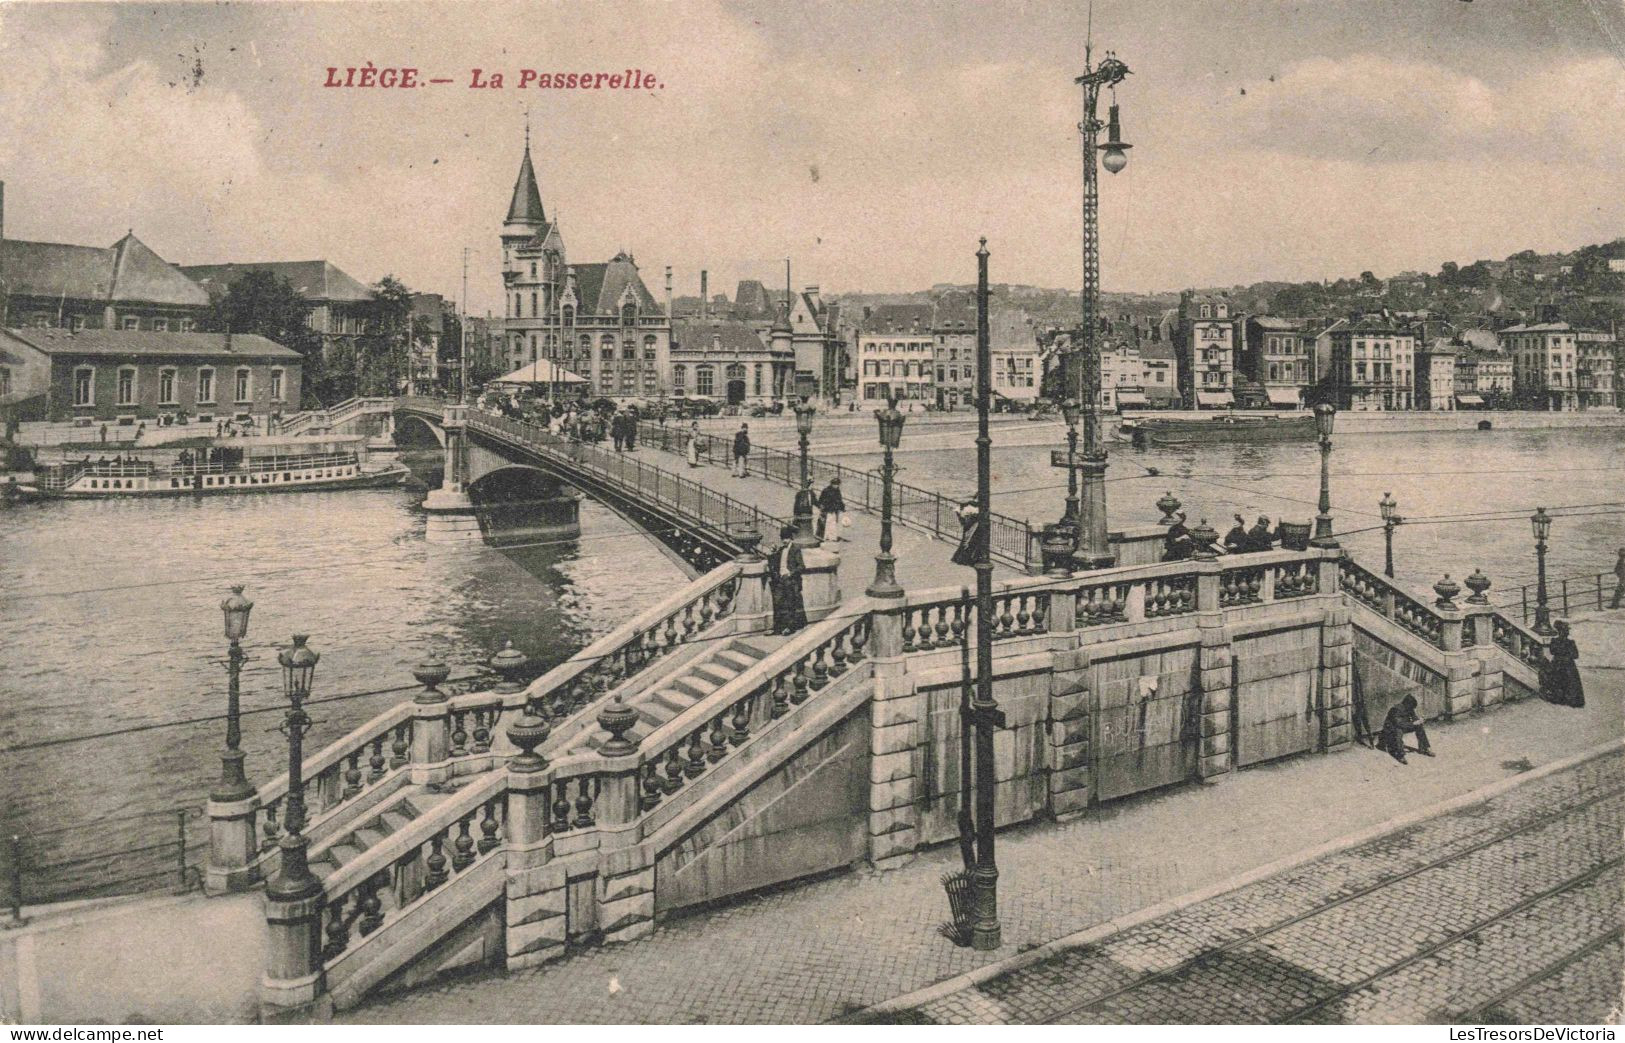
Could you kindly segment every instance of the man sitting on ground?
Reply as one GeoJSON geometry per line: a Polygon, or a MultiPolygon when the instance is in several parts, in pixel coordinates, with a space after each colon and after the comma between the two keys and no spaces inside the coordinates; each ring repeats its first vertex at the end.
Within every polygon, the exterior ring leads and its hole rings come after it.
{"type": "Polygon", "coordinates": [[[1388,753],[1401,764],[1406,764],[1407,747],[1404,740],[1405,734],[1415,734],[1418,744],[1413,751],[1425,756],[1434,757],[1425,730],[1416,712],[1418,703],[1414,696],[1406,695],[1401,702],[1388,711],[1377,744],[1378,749],[1388,753]]]}

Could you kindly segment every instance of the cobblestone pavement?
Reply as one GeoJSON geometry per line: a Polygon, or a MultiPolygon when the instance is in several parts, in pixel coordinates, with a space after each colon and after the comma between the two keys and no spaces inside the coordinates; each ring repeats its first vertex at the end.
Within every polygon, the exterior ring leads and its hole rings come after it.
{"type": "MultiPolygon", "coordinates": [[[[837,1018],[1029,949],[1442,801],[1620,735],[1620,687],[1593,684],[1588,710],[1573,713],[1532,700],[1429,730],[1439,758],[1413,758],[1408,768],[1368,749],[1301,758],[1249,769],[1214,787],[1184,786],[1107,804],[1074,821],[1016,827],[1000,832],[1000,906],[1005,946],[989,954],[954,947],[936,933],[948,913],[939,877],[959,865],[953,845],[930,849],[908,866],[884,874],[861,870],[780,890],[660,923],[653,937],[623,945],[585,949],[544,967],[508,975],[490,973],[382,997],[338,1017],[343,1021],[395,1023],[811,1023],[837,1018]]],[[[1505,824],[1533,822],[1625,783],[1625,758],[1615,753],[1537,780],[1470,809],[1424,823],[1382,842],[1364,862],[1324,864],[1296,889],[1246,890],[1221,928],[1234,932],[1257,929],[1361,888],[1378,874],[1469,847],[1505,824]]],[[[1141,960],[1168,959],[1152,950],[1127,957],[1126,974],[1141,960]]]]}
{"type": "Polygon", "coordinates": [[[1533,1020],[1564,1023],[1602,1021],[1620,998],[1621,834],[1625,824],[1625,788],[1616,756],[1578,766],[1484,802],[1395,832],[982,983],[884,1018],[913,1023],[1398,1023],[1533,1020]]]}

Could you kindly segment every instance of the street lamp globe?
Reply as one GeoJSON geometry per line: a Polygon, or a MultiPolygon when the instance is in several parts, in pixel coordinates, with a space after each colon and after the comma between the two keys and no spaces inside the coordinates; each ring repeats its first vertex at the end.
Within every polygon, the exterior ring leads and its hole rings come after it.
{"type": "Polygon", "coordinates": [[[1392,521],[1396,519],[1397,503],[1392,497],[1390,492],[1385,491],[1381,500],[1379,500],[1379,507],[1382,518],[1386,521],[1392,521]]]}
{"type": "Polygon", "coordinates": [[[283,668],[285,695],[292,701],[305,699],[309,695],[319,654],[307,646],[308,635],[296,634],[292,637],[293,647],[278,654],[278,661],[283,668]]]}
{"type": "Polygon", "coordinates": [[[244,587],[240,585],[233,585],[229,596],[220,603],[224,619],[224,632],[227,639],[233,641],[239,641],[246,635],[253,602],[243,596],[244,587]]]}
{"type": "Polygon", "coordinates": [[[878,423],[880,444],[883,448],[893,450],[899,448],[905,419],[905,415],[896,409],[896,398],[890,400],[886,409],[874,411],[878,423]]]}
{"type": "Polygon", "coordinates": [[[810,435],[815,408],[806,396],[803,396],[799,404],[793,406],[796,418],[796,428],[799,434],[803,436],[810,435]]]}
{"type": "Polygon", "coordinates": [[[1322,440],[1329,440],[1333,433],[1336,408],[1328,403],[1321,403],[1314,408],[1317,431],[1322,440]]]}
{"type": "Polygon", "coordinates": [[[1060,407],[1062,412],[1064,421],[1068,427],[1075,427],[1079,420],[1080,410],[1078,402],[1074,399],[1069,397],[1062,402],[1060,407]]]}
{"type": "Polygon", "coordinates": [[[1108,128],[1108,140],[1098,147],[1103,151],[1102,166],[1110,173],[1114,174],[1121,171],[1127,164],[1126,150],[1133,147],[1122,140],[1119,115],[1119,106],[1115,103],[1110,106],[1108,128]]]}
{"type": "Polygon", "coordinates": [[[1534,538],[1539,542],[1545,542],[1549,534],[1552,518],[1545,511],[1544,507],[1538,507],[1535,513],[1530,517],[1534,538]]]}

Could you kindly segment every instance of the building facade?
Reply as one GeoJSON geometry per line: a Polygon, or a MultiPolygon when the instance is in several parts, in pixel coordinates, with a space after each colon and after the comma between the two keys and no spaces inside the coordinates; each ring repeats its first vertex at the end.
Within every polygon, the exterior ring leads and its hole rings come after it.
{"type": "Polygon", "coordinates": [[[1332,346],[1327,388],[1337,409],[1365,411],[1409,410],[1413,408],[1415,352],[1413,332],[1397,326],[1385,318],[1372,315],[1338,324],[1327,332],[1332,346]]]}
{"type": "Polygon", "coordinates": [[[142,243],[132,232],[107,248],[6,239],[0,239],[0,324],[8,327],[185,332],[197,330],[211,303],[206,290],[142,243]]]}
{"type": "Polygon", "coordinates": [[[745,405],[768,405],[785,399],[794,385],[796,359],[790,340],[781,329],[779,339],[763,338],[751,323],[727,319],[675,321],[672,328],[671,369],[671,395],[678,399],[705,399],[745,405]]]}
{"type": "Polygon", "coordinates": [[[1618,403],[1616,389],[1617,343],[1613,334],[1604,332],[1580,330],[1576,333],[1577,357],[1578,404],[1581,409],[1616,410],[1618,403]]]}
{"type": "Polygon", "coordinates": [[[32,328],[0,331],[0,383],[31,397],[44,396],[38,419],[93,427],[102,424],[125,426],[184,417],[197,420],[256,418],[299,410],[302,358],[297,352],[256,335],[157,331],[32,328]]]}
{"type": "Polygon", "coordinates": [[[975,407],[976,310],[970,296],[962,291],[949,290],[936,300],[932,315],[932,333],[935,339],[934,352],[936,403],[939,409],[950,410],[975,407]]]}
{"type": "Polygon", "coordinates": [[[1303,405],[1306,391],[1314,384],[1314,337],[1301,319],[1260,315],[1246,317],[1243,326],[1238,369],[1261,387],[1269,405],[1281,408],[1295,408],[1303,405]]]}
{"type": "Polygon", "coordinates": [[[1513,363],[1514,395],[1521,408],[1553,411],[1572,411],[1578,408],[1578,331],[1566,322],[1547,321],[1516,325],[1500,330],[1499,335],[1513,363]]]}
{"type": "Polygon", "coordinates": [[[1194,294],[1188,291],[1182,294],[1179,308],[1177,337],[1180,393],[1186,407],[1203,409],[1224,408],[1234,405],[1235,375],[1235,332],[1228,301],[1222,297],[1194,294]]]}
{"type": "MultiPolygon", "coordinates": [[[[622,251],[606,263],[569,264],[559,223],[547,220],[536,179],[527,136],[525,150],[501,236],[508,364],[514,368],[545,358],[586,379],[583,394],[617,398],[659,398],[671,393],[671,322],[665,310],[652,297],[631,254],[622,251]]],[[[665,291],[670,298],[670,273],[665,291]]]]}
{"type": "Polygon", "coordinates": [[[877,405],[894,397],[903,403],[935,404],[935,338],[932,330],[933,306],[917,304],[896,304],[876,306],[860,325],[856,355],[858,399],[863,403],[877,405]]]}
{"type": "Polygon", "coordinates": [[[1413,391],[1415,409],[1429,411],[1453,411],[1456,407],[1456,364],[1459,350],[1447,339],[1437,338],[1417,348],[1415,354],[1415,385],[1413,391]]]}
{"type": "Polygon", "coordinates": [[[990,390],[994,399],[1002,398],[1019,403],[1031,403],[1040,396],[1042,371],[1037,331],[1029,315],[1018,309],[998,309],[989,314],[989,355],[992,372],[990,390]]]}

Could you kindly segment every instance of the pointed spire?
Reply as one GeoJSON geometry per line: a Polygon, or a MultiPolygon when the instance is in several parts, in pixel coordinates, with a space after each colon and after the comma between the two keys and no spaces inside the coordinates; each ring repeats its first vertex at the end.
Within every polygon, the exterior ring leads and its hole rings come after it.
{"type": "Polygon", "coordinates": [[[507,222],[511,224],[523,224],[544,225],[546,220],[530,154],[530,142],[529,121],[527,112],[525,134],[525,148],[521,166],[515,184],[507,222]]]}

